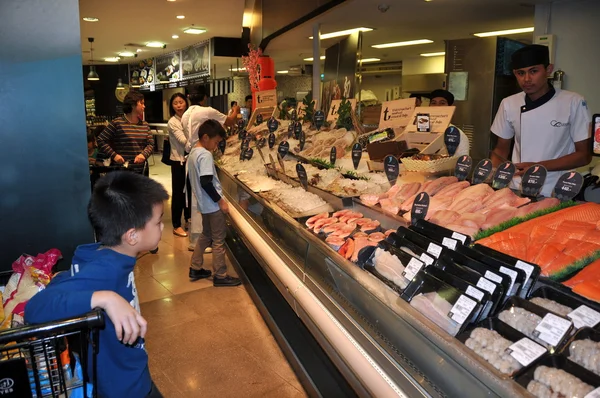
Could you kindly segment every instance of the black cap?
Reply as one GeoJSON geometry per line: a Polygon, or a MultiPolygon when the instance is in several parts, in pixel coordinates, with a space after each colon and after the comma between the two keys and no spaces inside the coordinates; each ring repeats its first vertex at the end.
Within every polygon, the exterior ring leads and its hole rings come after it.
{"type": "Polygon", "coordinates": [[[432,99],[438,97],[445,98],[448,103],[448,105],[453,105],[454,101],[454,95],[450,92],[446,90],[440,89],[438,89],[433,91],[430,95],[430,99],[432,99]]]}
{"type": "Polygon", "coordinates": [[[549,65],[549,51],[547,46],[539,45],[535,44],[526,46],[514,52],[511,59],[511,66],[513,70],[525,68],[541,64],[545,66],[549,65]]]}

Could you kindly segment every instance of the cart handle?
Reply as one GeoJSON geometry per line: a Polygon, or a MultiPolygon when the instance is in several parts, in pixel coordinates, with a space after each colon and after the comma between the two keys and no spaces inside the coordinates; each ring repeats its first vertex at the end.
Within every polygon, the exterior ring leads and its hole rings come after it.
{"type": "Polygon", "coordinates": [[[71,318],[35,325],[29,325],[22,327],[7,330],[0,332],[0,344],[5,344],[16,341],[20,341],[32,338],[38,338],[61,334],[87,329],[100,329],[104,327],[105,323],[105,317],[103,311],[96,309],[82,316],[71,318]]]}

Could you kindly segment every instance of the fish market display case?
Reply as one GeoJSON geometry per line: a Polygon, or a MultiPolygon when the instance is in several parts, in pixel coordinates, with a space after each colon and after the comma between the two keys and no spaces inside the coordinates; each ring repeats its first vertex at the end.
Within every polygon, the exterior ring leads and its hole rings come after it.
{"type": "MultiPolygon", "coordinates": [[[[303,219],[294,219],[280,208],[254,192],[225,170],[218,169],[219,177],[230,206],[228,245],[242,245],[249,251],[282,296],[314,337],[356,395],[384,397],[437,397],[530,396],[525,388],[480,359],[458,339],[450,335],[423,315],[401,297],[399,293],[379,280],[375,276],[342,257],[304,226],[303,219]]],[[[395,229],[403,225],[400,217],[392,217],[365,206],[356,200],[327,200],[333,209],[350,208],[379,221],[383,229],[395,229]]],[[[271,329],[283,330],[282,326],[272,322],[269,314],[261,311],[271,329]]],[[[302,372],[302,368],[294,365],[294,352],[283,349],[298,374],[302,372]]],[[[311,379],[299,375],[304,385],[311,394],[311,379]]],[[[237,258],[240,274],[244,279],[243,259],[237,258]]],[[[285,332],[282,340],[278,338],[280,346],[285,346],[285,332]]],[[[254,289],[250,281],[250,291],[254,289]]]]}

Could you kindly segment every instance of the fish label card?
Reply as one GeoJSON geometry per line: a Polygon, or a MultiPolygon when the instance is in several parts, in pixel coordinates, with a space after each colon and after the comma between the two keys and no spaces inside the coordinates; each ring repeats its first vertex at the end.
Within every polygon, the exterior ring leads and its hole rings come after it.
{"type": "Polygon", "coordinates": [[[294,110],[292,110],[291,115],[291,119],[292,121],[296,121],[297,119],[297,112],[294,108],[294,110]]]}
{"type": "Polygon", "coordinates": [[[420,132],[431,132],[430,116],[429,114],[423,113],[421,114],[417,114],[417,131],[420,132]]]}
{"type": "Polygon", "coordinates": [[[422,253],[420,257],[419,257],[421,261],[422,261],[428,266],[433,264],[434,263],[434,259],[430,256],[425,253],[422,253]]]}
{"type": "Polygon", "coordinates": [[[361,144],[357,143],[353,145],[352,150],[352,158],[354,169],[357,170],[363,153],[361,144]]]}
{"type": "Polygon", "coordinates": [[[239,131],[238,136],[239,140],[242,141],[246,138],[247,132],[243,129],[239,131]]]}
{"type": "Polygon", "coordinates": [[[278,154],[283,158],[288,154],[290,146],[289,143],[290,142],[284,141],[280,143],[278,149],[278,154]]]}
{"type": "Polygon", "coordinates": [[[247,150],[241,149],[240,152],[239,160],[241,161],[244,160],[244,155],[246,151],[247,150]]]}
{"type": "Polygon", "coordinates": [[[262,114],[258,113],[260,114],[257,114],[256,119],[256,124],[258,124],[258,125],[263,123],[263,118],[262,114]]]}
{"type": "Polygon", "coordinates": [[[554,191],[554,197],[562,202],[568,201],[573,199],[580,191],[583,185],[583,177],[577,172],[567,172],[562,175],[555,186],[554,191]]]}
{"type": "Polygon", "coordinates": [[[476,300],[480,302],[484,299],[485,295],[485,293],[478,289],[474,287],[469,285],[466,290],[465,293],[469,296],[476,299],[476,300]]]}
{"type": "Polygon", "coordinates": [[[514,164],[510,161],[506,161],[498,167],[494,175],[492,182],[492,188],[499,190],[508,187],[514,176],[516,172],[516,168],[514,164]]]}
{"type": "Polygon", "coordinates": [[[419,219],[425,219],[429,208],[430,200],[429,194],[425,192],[420,192],[417,196],[414,201],[411,211],[411,222],[414,226],[419,219]]]}
{"type": "Polygon", "coordinates": [[[460,142],[460,133],[458,129],[454,126],[449,126],[445,131],[444,136],[444,140],[449,156],[454,156],[459,146],[460,142]]]}
{"type": "Polygon", "coordinates": [[[279,125],[279,123],[275,118],[271,117],[268,122],[267,124],[268,126],[269,132],[273,133],[278,129],[279,125]]]}
{"type": "Polygon", "coordinates": [[[458,323],[459,325],[463,325],[467,320],[478,303],[465,295],[461,295],[452,308],[448,314],[448,317],[458,323]]]}
{"type": "Polygon", "coordinates": [[[218,147],[218,148],[222,155],[223,154],[225,153],[226,145],[227,143],[225,139],[223,139],[219,142],[218,147]]]}
{"type": "Polygon", "coordinates": [[[490,159],[484,159],[479,162],[474,171],[472,182],[473,185],[479,184],[485,182],[489,177],[492,171],[493,166],[490,159]]]}
{"type": "Polygon", "coordinates": [[[314,123],[317,130],[320,130],[321,127],[323,127],[325,119],[325,115],[323,111],[321,110],[317,110],[314,114],[314,123]]]}
{"type": "Polygon", "coordinates": [[[303,151],[305,146],[306,140],[306,135],[304,131],[301,131],[300,134],[299,139],[299,143],[300,151],[303,151]]]}
{"type": "Polygon", "coordinates": [[[237,123],[237,126],[240,131],[244,129],[245,125],[244,119],[240,119],[237,123]]]}
{"type": "Polygon", "coordinates": [[[331,165],[335,165],[337,157],[337,152],[336,147],[332,147],[330,153],[330,161],[331,165]]]}
{"type": "Polygon", "coordinates": [[[442,245],[452,250],[456,250],[457,244],[458,246],[458,241],[454,239],[446,237],[444,237],[442,243],[442,245]]]}
{"type": "Polygon", "coordinates": [[[298,122],[295,122],[294,125],[294,134],[296,139],[299,139],[300,135],[302,132],[302,123],[298,122]]]}
{"type": "Polygon", "coordinates": [[[565,335],[571,328],[573,322],[548,312],[533,332],[533,336],[538,338],[554,347],[558,346],[565,335]]]}
{"type": "Polygon", "coordinates": [[[593,328],[600,323],[600,313],[584,305],[582,305],[567,315],[573,322],[575,328],[579,329],[583,327],[589,327],[593,328]]]}
{"type": "Polygon", "coordinates": [[[424,263],[416,258],[412,258],[406,267],[402,274],[407,280],[411,281],[423,267],[424,263]]]}
{"type": "Polygon", "coordinates": [[[398,178],[399,174],[400,165],[398,159],[392,155],[387,155],[384,160],[384,170],[386,174],[388,180],[392,186],[393,186],[398,178]]]}
{"type": "Polygon", "coordinates": [[[300,162],[296,166],[296,170],[298,178],[301,184],[305,190],[308,188],[308,180],[307,173],[304,167],[300,162]]]}
{"type": "Polygon", "coordinates": [[[524,283],[525,284],[528,282],[535,268],[534,266],[528,263],[518,260],[516,264],[515,263],[515,268],[523,270],[525,272],[526,276],[524,283]]]}
{"type": "Polygon", "coordinates": [[[443,248],[443,247],[436,244],[432,242],[428,245],[427,252],[433,255],[437,258],[439,258],[442,252],[443,248]]]}
{"type": "Polygon", "coordinates": [[[455,175],[459,181],[465,181],[469,175],[471,171],[473,162],[471,157],[467,155],[462,155],[458,160],[456,164],[455,171],[455,175]]]}
{"type": "Polygon", "coordinates": [[[275,135],[274,133],[270,133],[268,139],[268,144],[270,149],[272,149],[274,146],[276,139],[275,135]]]}
{"type": "Polygon", "coordinates": [[[257,141],[257,147],[259,148],[263,148],[266,144],[267,140],[264,136],[257,141]]]}
{"type": "Polygon", "coordinates": [[[541,165],[537,164],[526,170],[522,178],[522,191],[523,195],[531,197],[537,197],[542,189],[546,179],[547,175],[547,169],[541,165]]]}
{"type": "Polygon", "coordinates": [[[461,241],[462,244],[465,244],[467,238],[468,237],[462,234],[457,232],[453,232],[451,238],[461,241]]]}
{"type": "Polygon", "coordinates": [[[243,152],[243,160],[251,160],[254,152],[252,148],[249,149],[243,152]]]}
{"type": "Polygon", "coordinates": [[[246,151],[249,147],[250,143],[250,138],[247,138],[242,141],[241,148],[242,151],[246,151]]]}
{"type": "Polygon", "coordinates": [[[483,289],[487,291],[491,294],[493,295],[496,291],[497,285],[489,280],[481,276],[476,285],[476,286],[483,289]]]}
{"type": "Polygon", "coordinates": [[[290,123],[288,127],[288,139],[292,139],[294,136],[294,123],[290,123]]]}
{"type": "Polygon", "coordinates": [[[538,344],[527,338],[523,338],[513,344],[507,349],[507,353],[517,360],[522,366],[528,366],[547,352],[546,348],[538,344]]]}

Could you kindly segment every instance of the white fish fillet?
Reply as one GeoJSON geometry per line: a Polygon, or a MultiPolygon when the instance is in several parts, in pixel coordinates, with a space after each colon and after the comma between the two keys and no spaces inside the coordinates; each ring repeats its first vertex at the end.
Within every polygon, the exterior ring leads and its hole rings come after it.
{"type": "Polygon", "coordinates": [[[416,296],[411,300],[410,304],[430,320],[439,326],[451,335],[454,336],[460,331],[460,325],[446,315],[451,311],[452,305],[435,292],[431,292],[424,294],[420,294],[416,296]]]}
{"type": "Polygon", "coordinates": [[[405,267],[398,257],[378,247],[375,251],[373,259],[373,264],[378,272],[387,279],[403,289],[408,285],[408,280],[402,276],[402,272],[404,271],[405,267]]]}

